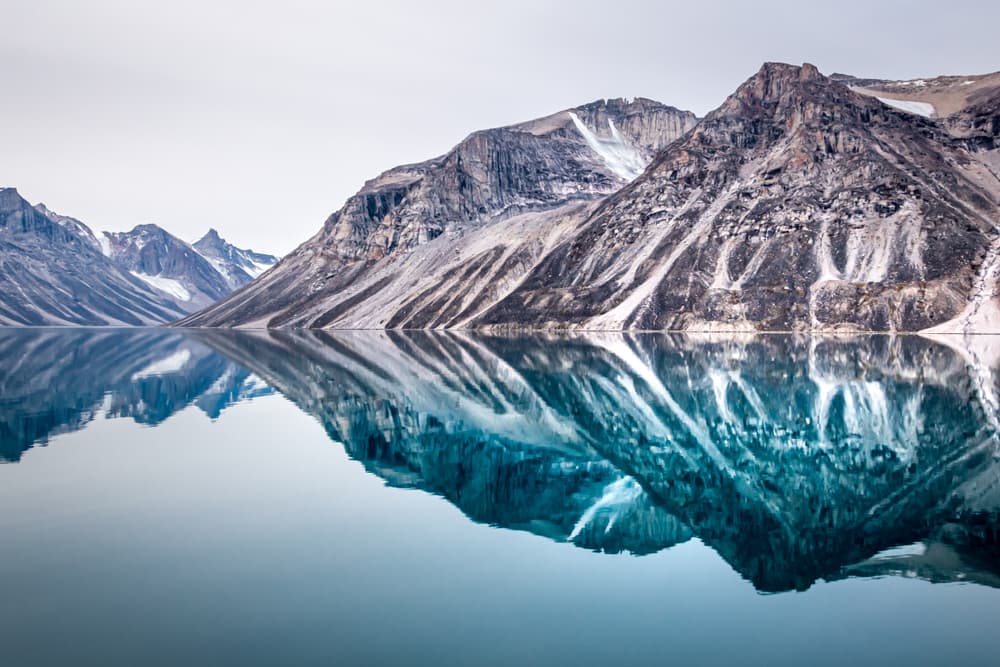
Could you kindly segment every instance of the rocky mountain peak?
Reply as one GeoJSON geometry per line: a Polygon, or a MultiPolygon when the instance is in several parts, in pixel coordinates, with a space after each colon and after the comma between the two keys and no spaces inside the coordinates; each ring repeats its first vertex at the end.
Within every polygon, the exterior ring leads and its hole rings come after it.
{"type": "Polygon", "coordinates": [[[210,228],[202,238],[195,242],[195,245],[202,244],[220,244],[225,242],[215,228],[210,228]]]}
{"type": "Polygon", "coordinates": [[[24,201],[18,192],[16,188],[10,187],[2,187],[0,190],[0,210],[7,211],[15,209],[20,207],[24,201]]]}
{"type": "Polygon", "coordinates": [[[821,73],[815,66],[808,63],[798,66],[781,63],[765,63],[756,74],[741,85],[712,116],[733,115],[750,118],[762,115],[781,115],[815,106],[836,106],[848,103],[865,105],[863,98],[853,95],[847,87],[821,73]]]}

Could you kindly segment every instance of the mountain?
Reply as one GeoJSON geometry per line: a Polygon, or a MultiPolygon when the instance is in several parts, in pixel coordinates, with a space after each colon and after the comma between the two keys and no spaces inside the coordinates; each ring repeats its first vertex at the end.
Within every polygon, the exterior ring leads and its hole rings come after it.
{"type": "Polygon", "coordinates": [[[216,230],[212,229],[202,238],[193,244],[185,242],[156,225],[143,224],[128,232],[104,232],[104,249],[113,260],[156,289],[170,294],[186,312],[193,312],[210,305],[251,281],[277,262],[277,257],[235,247],[221,238],[216,230]]]}
{"type": "Polygon", "coordinates": [[[477,309],[501,297],[567,229],[586,217],[602,198],[618,190],[643,169],[656,152],[686,133],[697,121],[693,114],[641,98],[633,100],[603,100],[517,125],[473,133],[445,155],[423,163],[397,167],[372,180],[326,221],[322,229],[249,287],[184,322],[193,326],[444,326],[466,321],[477,309]]]}
{"type": "Polygon", "coordinates": [[[935,109],[950,114],[940,121],[895,108],[853,87],[882,85],[872,80],[834,80],[813,67],[768,63],[691,130],[694,117],[650,102],[593,104],[527,124],[474,134],[443,158],[392,170],[370,182],[306,242],[263,278],[181,324],[208,326],[347,328],[577,328],[581,329],[991,331],[1000,327],[996,280],[1000,271],[1000,179],[993,165],[997,133],[994,76],[973,79],[967,96],[945,95],[946,84],[902,87],[891,94],[904,101],[911,87],[939,91],[935,109]]]}
{"type": "Polygon", "coordinates": [[[277,257],[244,249],[237,248],[223,239],[215,229],[210,229],[201,239],[192,244],[194,249],[203,257],[208,260],[223,277],[231,290],[241,287],[259,276],[278,261],[277,257]]]}
{"type": "Polygon", "coordinates": [[[94,235],[79,221],[61,216],[53,216],[43,207],[35,208],[12,188],[0,188],[0,324],[39,325],[66,324],[89,325],[139,325],[159,323],[175,319],[184,313],[172,299],[154,290],[103,255],[94,235]]]}
{"type": "Polygon", "coordinates": [[[74,218],[56,213],[42,204],[32,206],[12,188],[0,189],[0,324],[61,325],[147,325],[168,322],[209,305],[247,283],[277,261],[274,257],[234,247],[212,230],[194,247],[155,225],[139,225],[129,232],[94,234],[86,224],[74,218]]]}
{"type": "Polygon", "coordinates": [[[153,224],[138,225],[129,232],[104,232],[108,256],[117,264],[148,284],[153,288],[170,294],[183,309],[189,312],[206,306],[227,295],[231,290],[225,276],[208,260],[196,251],[192,246],[153,224]]]}
{"type": "Polygon", "coordinates": [[[1000,254],[996,226],[1000,216],[1000,180],[937,122],[893,108],[820,74],[815,67],[768,63],[681,141],[666,149],[640,178],[612,197],[556,247],[511,294],[476,320],[478,325],[649,329],[836,330],[918,331],[954,321],[956,328],[996,327],[993,277],[1000,254]]]}

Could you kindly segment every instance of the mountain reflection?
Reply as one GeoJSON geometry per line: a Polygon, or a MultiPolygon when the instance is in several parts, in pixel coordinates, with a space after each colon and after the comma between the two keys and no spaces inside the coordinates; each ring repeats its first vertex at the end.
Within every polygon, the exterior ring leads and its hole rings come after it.
{"type": "Polygon", "coordinates": [[[33,441],[84,425],[97,409],[152,424],[191,403],[216,416],[222,407],[263,389],[247,379],[258,377],[317,418],[350,455],[392,486],[417,488],[445,497],[474,521],[531,532],[592,550],[646,554],[698,537],[761,591],[803,590],[817,580],[859,576],[909,575],[935,582],[969,581],[1000,586],[1000,463],[998,459],[998,390],[995,370],[973,354],[917,337],[802,338],[787,336],[700,339],[659,335],[501,336],[387,332],[153,332],[87,333],[0,337],[3,358],[2,397],[3,456],[14,460],[33,441]]]}
{"type": "Polygon", "coordinates": [[[108,418],[129,418],[154,427],[179,410],[194,403],[210,417],[216,419],[224,408],[241,399],[272,391],[245,369],[188,337],[165,329],[13,329],[0,329],[0,461],[16,461],[33,445],[47,443],[50,437],[82,428],[100,414],[108,418]]]}

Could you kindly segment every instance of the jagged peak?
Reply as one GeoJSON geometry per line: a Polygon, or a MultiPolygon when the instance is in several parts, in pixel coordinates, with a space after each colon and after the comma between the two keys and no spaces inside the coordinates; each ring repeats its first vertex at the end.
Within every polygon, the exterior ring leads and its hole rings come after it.
{"type": "Polygon", "coordinates": [[[19,207],[28,204],[14,187],[4,187],[0,189],[0,206],[6,208],[19,207]]]}
{"type": "Polygon", "coordinates": [[[840,86],[842,85],[825,76],[813,64],[805,63],[800,66],[774,62],[765,62],[757,72],[739,87],[727,101],[736,100],[743,103],[759,105],[777,102],[792,95],[805,91],[807,87],[819,85],[840,86]]]}

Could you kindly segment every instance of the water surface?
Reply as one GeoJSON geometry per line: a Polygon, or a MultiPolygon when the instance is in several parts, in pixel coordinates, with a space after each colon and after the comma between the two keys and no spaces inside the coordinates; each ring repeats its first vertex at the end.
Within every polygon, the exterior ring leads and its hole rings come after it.
{"type": "Polygon", "coordinates": [[[1000,645],[994,626],[1000,615],[998,377],[987,359],[958,345],[917,338],[697,338],[655,335],[626,336],[516,337],[405,333],[237,332],[142,330],[0,330],[0,530],[0,665],[334,664],[479,665],[630,664],[993,664],[1000,645]]]}

